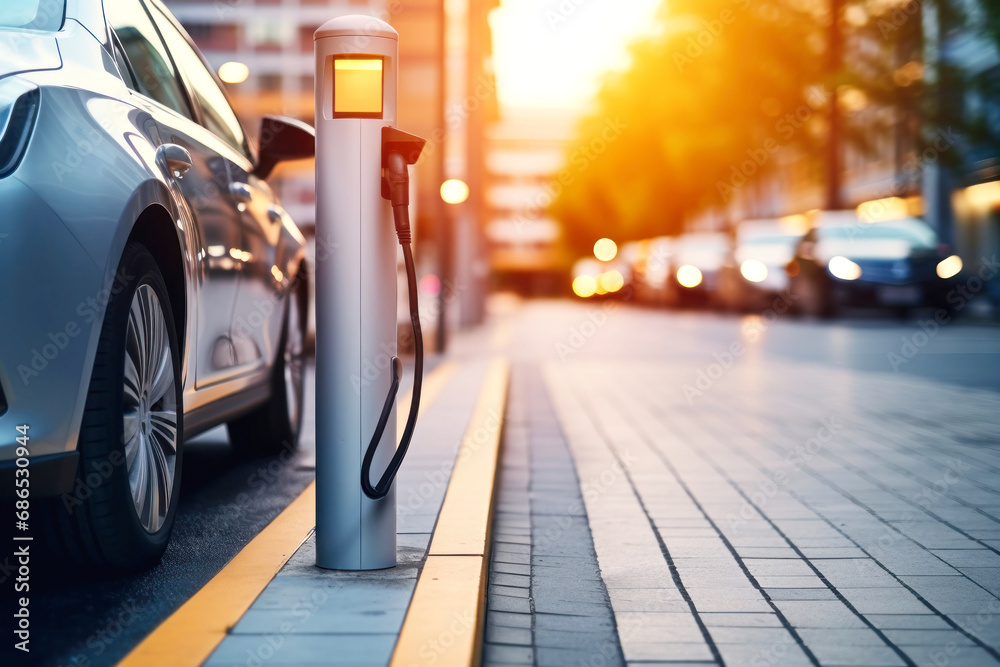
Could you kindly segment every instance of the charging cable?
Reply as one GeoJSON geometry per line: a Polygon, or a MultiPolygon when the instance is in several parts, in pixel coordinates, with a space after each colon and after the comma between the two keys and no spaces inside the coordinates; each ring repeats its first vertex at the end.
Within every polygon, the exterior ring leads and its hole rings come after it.
{"type": "MultiPolygon", "coordinates": [[[[416,161],[419,149],[407,159],[400,150],[385,150],[387,136],[384,131],[383,138],[384,156],[383,160],[384,174],[383,196],[391,201],[397,238],[402,248],[407,279],[410,317],[414,336],[415,356],[414,379],[411,402],[407,419],[400,442],[390,462],[376,485],[371,484],[371,468],[375,454],[391,414],[402,375],[402,364],[397,356],[392,359],[393,374],[390,388],[375,430],[364,457],[361,470],[361,487],[366,496],[377,501],[387,495],[408,449],[418,417],[423,375],[424,349],[418,309],[417,284],[411,245],[412,237],[409,218],[409,186],[408,165],[416,161]]],[[[405,134],[394,130],[399,135],[405,134]]],[[[420,148],[424,145],[421,139],[420,148]]]]}

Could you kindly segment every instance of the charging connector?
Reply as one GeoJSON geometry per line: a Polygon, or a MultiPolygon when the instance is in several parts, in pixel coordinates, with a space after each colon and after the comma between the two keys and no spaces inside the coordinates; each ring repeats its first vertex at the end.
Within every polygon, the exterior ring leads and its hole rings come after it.
{"type": "Polygon", "coordinates": [[[371,484],[371,465],[394,406],[402,374],[402,365],[397,356],[392,359],[393,374],[390,389],[362,463],[361,476],[361,487],[367,497],[379,500],[387,495],[409,447],[418,417],[423,374],[424,354],[422,334],[419,318],[417,284],[412,248],[412,236],[409,218],[409,180],[408,167],[416,162],[425,144],[425,140],[387,126],[382,132],[382,161],[383,173],[382,196],[391,202],[396,233],[403,252],[408,289],[408,303],[415,348],[414,379],[410,408],[400,441],[390,462],[376,485],[371,484]]]}

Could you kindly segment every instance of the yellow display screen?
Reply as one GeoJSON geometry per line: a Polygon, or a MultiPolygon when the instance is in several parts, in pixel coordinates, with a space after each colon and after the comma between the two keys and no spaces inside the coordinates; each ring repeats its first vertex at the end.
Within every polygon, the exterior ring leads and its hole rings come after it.
{"type": "Polygon", "coordinates": [[[383,118],[383,58],[373,57],[335,58],[334,63],[334,117],[383,118]]]}

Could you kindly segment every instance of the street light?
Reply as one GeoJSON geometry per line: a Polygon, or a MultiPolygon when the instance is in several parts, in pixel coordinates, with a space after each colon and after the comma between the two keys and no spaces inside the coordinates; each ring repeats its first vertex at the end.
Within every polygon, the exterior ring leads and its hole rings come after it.
{"type": "Polygon", "coordinates": [[[218,72],[219,78],[224,82],[228,84],[237,84],[245,82],[249,76],[249,68],[246,64],[239,62],[231,61],[223,64],[219,67],[218,72]]]}
{"type": "Polygon", "coordinates": [[[455,205],[463,203],[468,200],[470,193],[470,188],[464,181],[457,179],[449,179],[442,184],[440,190],[441,196],[444,201],[449,204],[455,205]]]}

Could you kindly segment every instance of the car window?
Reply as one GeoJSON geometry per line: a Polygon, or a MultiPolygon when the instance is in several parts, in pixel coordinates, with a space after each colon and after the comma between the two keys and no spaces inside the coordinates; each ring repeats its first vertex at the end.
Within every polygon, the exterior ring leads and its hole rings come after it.
{"type": "Polygon", "coordinates": [[[126,83],[132,83],[138,92],[189,118],[193,118],[175,69],[149,15],[137,0],[113,0],[104,3],[106,16],[128,58],[133,80],[126,77],[126,83]]]}
{"type": "Polygon", "coordinates": [[[175,61],[185,75],[195,102],[201,109],[204,125],[210,130],[235,148],[249,159],[250,157],[243,128],[220,87],[200,56],[169,19],[157,10],[156,15],[157,23],[175,61]]]}

